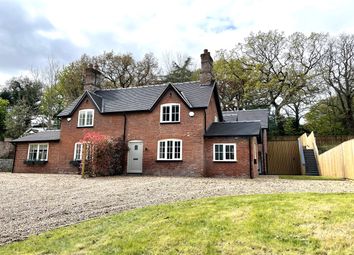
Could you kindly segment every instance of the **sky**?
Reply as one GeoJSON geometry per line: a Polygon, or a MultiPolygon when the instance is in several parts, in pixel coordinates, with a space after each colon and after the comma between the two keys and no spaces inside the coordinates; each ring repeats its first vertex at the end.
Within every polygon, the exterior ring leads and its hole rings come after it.
{"type": "Polygon", "coordinates": [[[69,0],[0,0],[0,86],[12,77],[28,74],[31,69],[44,69],[50,59],[54,59],[63,66],[77,59],[83,54],[96,55],[113,50],[117,53],[132,53],[138,60],[146,53],[152,52],[162,63],[165,55],[171,53],[180,53],[191,56],[199,66],[199,56],[205,48],[210,50],[213,56],[218,49],[230,49],[243,40],[252,32],[275,30],[284,31],[287,35],[296,32],[325,32],[334,35],[341,33],[354,33],[354,1],[350,0],[235,0],[182,0],[178,1],[156,0],[139,1],[135,0],[116,1],[100,0],[93,1],[69,0]]]}

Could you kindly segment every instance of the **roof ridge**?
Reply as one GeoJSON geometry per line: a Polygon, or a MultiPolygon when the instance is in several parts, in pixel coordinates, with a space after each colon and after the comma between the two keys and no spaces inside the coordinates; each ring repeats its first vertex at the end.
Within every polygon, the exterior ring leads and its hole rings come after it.
{"type": "Polygon", "coordinates": [[[103,97],[102,96],[97,94],[94,92],[88,91],[88,93],[92,94],[99,97],[103,99],[103,97]]]}
{"type": "Polygon", "coordinates": [[[262,121],[260,120],[245,120],[241,121],[232,121],[216,122],[212,122],[215,123],[221,123],[225,124],[236,123],[251,123],[249,122],[253,123],[252,122],[256,123],[260,123],[262,121]]]}
{"type": "Polygon", "coordinates": [[[234,113],[240,112],[251,111],[258,111],[260,110],[265,111],[269,111],[269,109],[261,108],[257,108],[259,109],[255,109],[243,110],[244,109],[240,110],[228,111],[223,111],[223,113],[229,113],[227,112],[234,113]]]}
{"type": "Polygon", "coordinates": [[[181,85],[185,84],[198,83],[198,81],[190,81],[186,82],[181,82],[173,83],[169,82],[158,84],[152,84],[140,86],[135,86],[123,88],[116,88],[106,89],[108,88],[96,90],[97,91],[108,91],[123,90],[134,89],[150,87],[156,87],[170,85],[168,84],[175,85],[181,85]]]}

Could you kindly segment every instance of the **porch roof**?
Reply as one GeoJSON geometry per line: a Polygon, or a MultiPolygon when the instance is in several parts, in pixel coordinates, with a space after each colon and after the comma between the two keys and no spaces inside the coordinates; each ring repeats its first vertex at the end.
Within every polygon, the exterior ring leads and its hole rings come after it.
{"type": "Polygon", "coordinates": [[[256,136],[260,135],[261,125],[259,121],[247,121],[243,122],[216,122],[212,123],[206,131],[204,136],[207,137],[227,137],[248,136],[256,136]]]}
{"type": "Polygon", "coordinates": [[[55,141],[59,141],[60,139],[60,130],[47,130],[47,131],[35,133],[36,134],[27,135],[11,141],[12,143],[31,142],[36,142],[55,141]]]}

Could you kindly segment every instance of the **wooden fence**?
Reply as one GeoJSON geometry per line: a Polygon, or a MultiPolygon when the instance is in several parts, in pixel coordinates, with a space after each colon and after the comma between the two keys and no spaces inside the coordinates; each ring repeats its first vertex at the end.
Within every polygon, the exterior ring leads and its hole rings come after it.
{"type": "Polygon", "coordinates": [[[318,160],[319,160],[320,172],[322,176],[327,176],[343,178],[354,179],[354,139],[343,143],[328,151],[324,153],[319,155],[318,160]]]}
{"type": "MultiPolygon", "coordinates": [[[[348,135],[328,136],[320,136],[316,135],[316,140],[317,146],[330,145],[338,145],[344,142],[349,140],[354,139],[354,135],[348,135]]],[[[273,137],[269,137],[269,140],[272,141],[294,141],[298,139],[300,137],[296,136],[277,136],[273,137]]]]}
{"type": "Polygon", "coordinates": [[[301,175],[301,168],[299,151],[298,144],[297,140],[293,141],[268,141],[268,174],[281,175],[301,175]]]}

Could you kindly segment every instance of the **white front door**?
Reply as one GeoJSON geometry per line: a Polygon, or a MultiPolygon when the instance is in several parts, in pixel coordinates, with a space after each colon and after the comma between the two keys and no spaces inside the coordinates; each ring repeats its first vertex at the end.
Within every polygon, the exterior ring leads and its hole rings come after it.
{"type": "Polygon", "coordinates": [[[143,152],[143,142],[141,141],[132,141],[128,142],[128,147],[129,149],[128,154],[127,173],[142,173],[143,152]]]}

